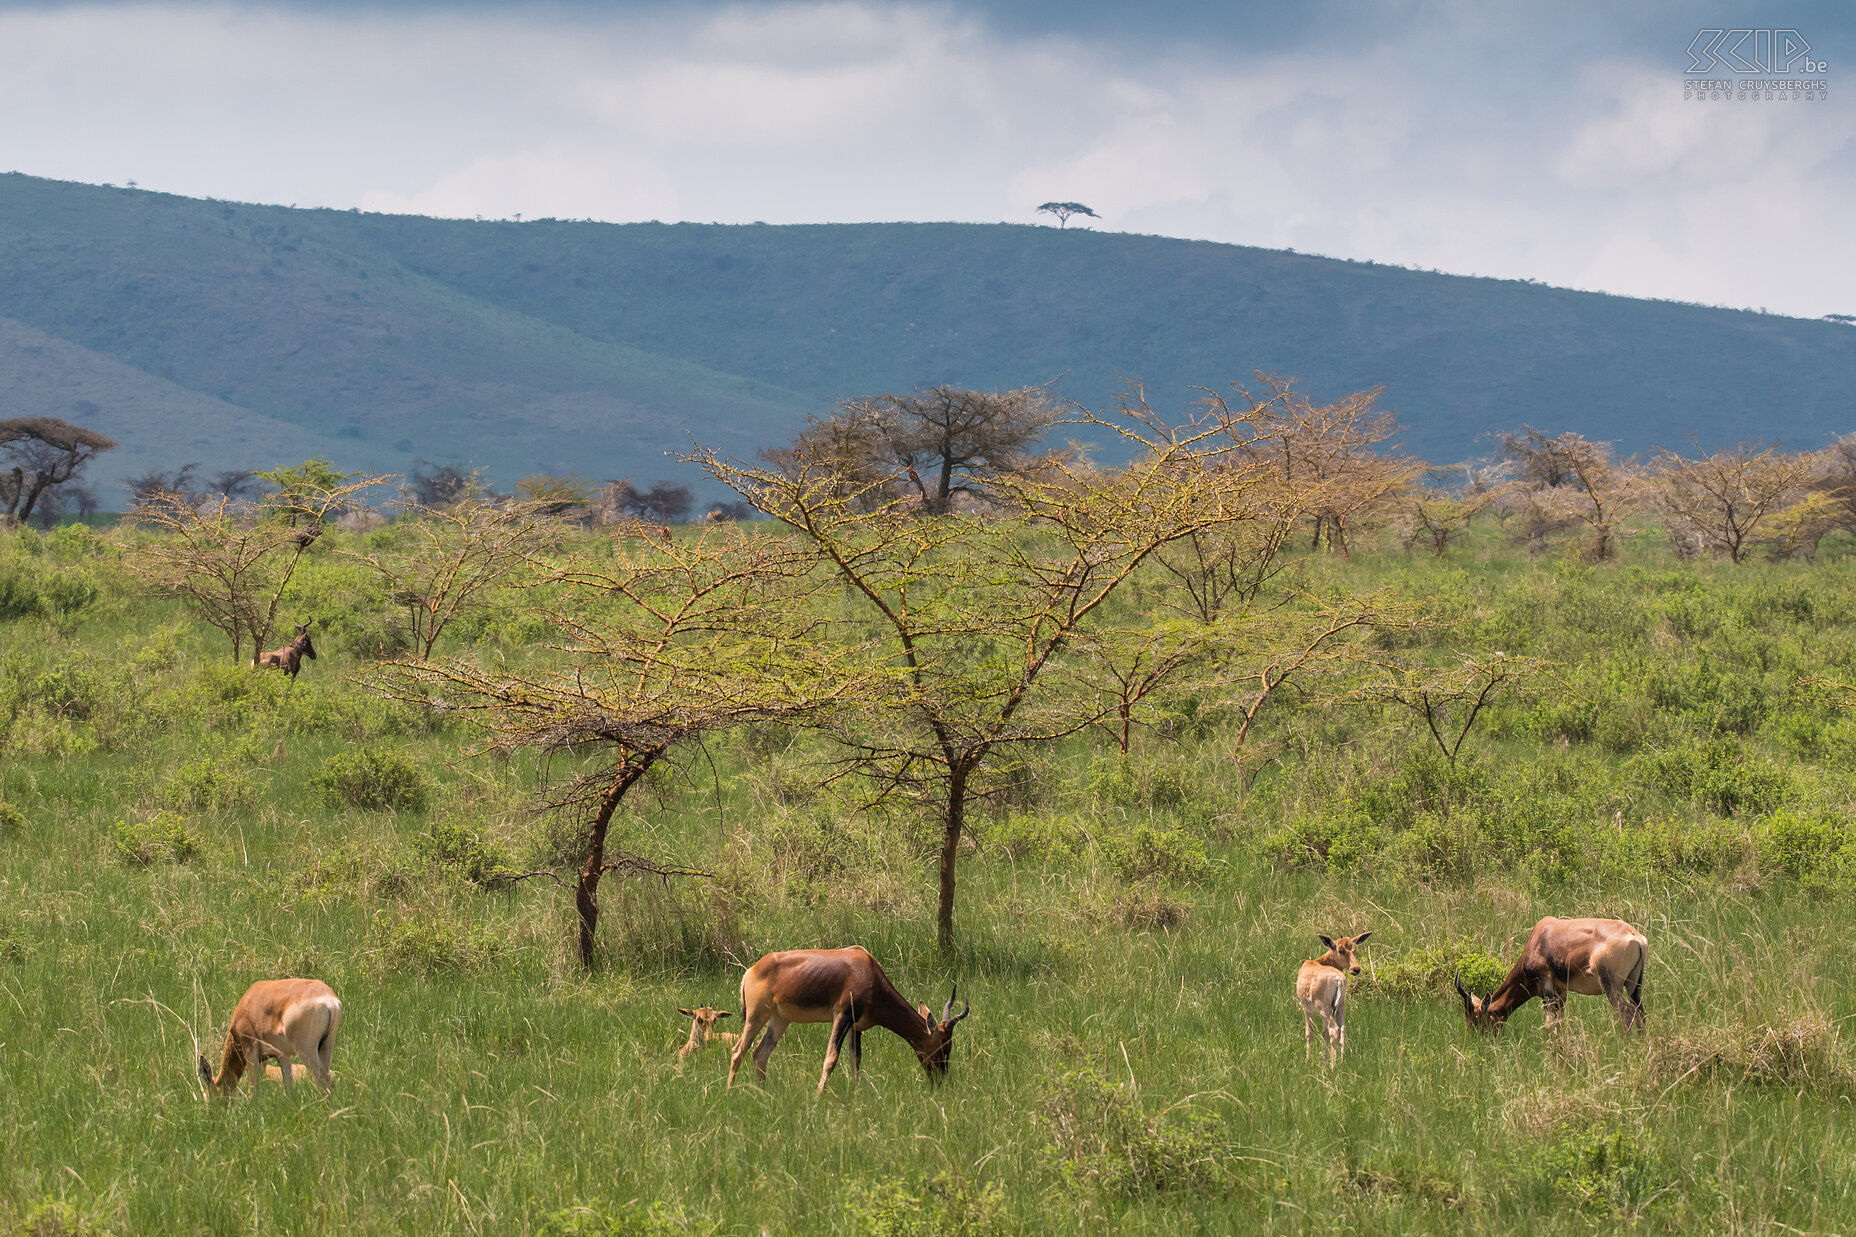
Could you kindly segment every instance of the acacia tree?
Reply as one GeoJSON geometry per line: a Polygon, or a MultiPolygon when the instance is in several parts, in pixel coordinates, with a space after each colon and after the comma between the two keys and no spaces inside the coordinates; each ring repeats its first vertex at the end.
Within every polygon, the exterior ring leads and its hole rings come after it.
{"type": "Polygon", "coordinates": [[[1032,450],[1058,420],[1059,413],[1041,386],[994,393],[941,384],[908,394],[887,393],[841,401],[829,418],[812,418],[791,446],[761,452],[759,458],[790,476],[800,467],[819,477],[822,462],[838,477],[837,486],[864,494],[865,506],[882,505],[897,487],[913,496],[925,514],[946,515],[956,494],[985,497],[993,480],[1032,466],[1037,457],[1032,450]]]}
{"type": "Polygon", "coordinates": [[[693,539],[664,538],[656,526],[634,525],[617,535],[610,554],[539,571],[535,581],[558,587],[564,595],[543,613],[557,634],[544,655],[518,667],[466,658],[406,658],[380,664],[368,679],[376,690],[409,704],[452,710],[483,731],[482,751],[596,754],[593,768],[544,790],[547,807],[588,814],[583,857],[573,881],[579,955],[584,966],[594,962],[601,878],[610,871],[672,871],[641,856],[613,855],[607,844],[610,823],[627,794],[655,764],[683,744],[732,725],[763,720],[797,721],[858,695],[867,676],[862,648],[821,638],[813,595],[830,580],[817,571],[817,558],[791,538],[746,532],[734,524],[712,526],[693,539]]]}
{"type": "Polygon", "coordinates": [[[1142,454],[1127,470],[1106,473],[1058,456],[1031,470],[1001,474],[987,483],[998,518],[920,517],[917,506],[898,499],[872,505],[867,499],[892,483],[886,478],[849,491],[829,468],[806,459],[787,469],[746,466],[705,450],[691,457],[758,507],[785,522],[842,586],[860,614],[859,638],[868,639],[884,673],[861,715],[828,718],[825,728],[847,754],[836,775],[857,776],[871,806],[898,798],[926,809],[939,823],[937,936],[944,947],[953,944],[957,860],[971,802],[988,788],[1001,753],[1055,740],[1101,722],[1112,706],[1090,678],[1086,644],[1115,638],[1107,605],[1166,544],[1238,516],[1246,493],[1203,463],[1254,437],[1219,408],[1186,427],[1171,427],[1137,404],[1114,419],[1083,418],[1119,433],[1142,454]]]}
{"type": "Polygon", "coordinates": [[[1301,510],[1314,521],[1310,548],[1319,548],[1325,537],[1328,549],[1349,558],[1347,531],[1356,519],[1411,484],[1424,468],[1417,461],[1380,450],[1399,430],[1393,414],[1376,406],[1381,387],[1356,392],[1328,405],[1318,405],[1293,389],[1294,379],[1259,373],[1261,389],[1238,388],[1257,420],[1268,429],[1256,448],[1275,463],[1284,490],[1297,495],[1301,510]]]}
{"type": "Polygon", "coordinates": [[[1039,206],[1036,212],[1052,214],[1059,219],[1060,228],[1066,226],[1068,218],[1079,215],[1094,218],[1100,218],[1089,206],[1078,202],[1066,202],[1050,201],[1039,206]]]}
{"type": "Polygon", "coordinates": [[[1786,510],[1804,501],[1821,470],[1821,457],[1815,453],[1786,454],[1758,442],[1743,442],[1735,447],[1691,460],[1666,449],[1659,450],[1652,467],[1655,501],[1674,535],[1687,536],[1702,547],[1725,554],[1738,565],[1786,510]]]}
{"type": "Polygon", "coordinates": [[[1592,561],[1605,561],[1615,556],[1624,518],[1636,509],[1642,497],[1638,471],[1615,460],[1609,443],[1593,442],[1571,431],[1552,438],[1525,424],[1517,433],[1499,435],[1504,453],[1518,474],[1514,491],[1527,506],[1524,528],[1530,541],[1539,541],[1559,531],[1584,525],[1588,535],[1583,554],[1592,561]]]}
{"type": "Polygon", "coordinates": [[[41,496],[76,479],[95,456],[118,445],[115,441],[100,433],[51,417],[40,416],[0,420],[0,455],[12,461],[12,467],[0,476],[0,491],[6,498],[4,522],[8,528],[28,520],[41,496]]]}
{"type": "Polygon", "coordinates": [[[1385,658],[1379,661],[1380,675],[1351,694],[1354,701],[1396,706],[1422,721],[1441,753],[1454,768],[1463,744],[1488,703],[1502,693],[1518,690],[1529,678],[1541,672],[1545,664],[1530,657],[1512,657],[1499,651],[1484,656],[1467,658],[1452,666],[1437,666],[1407,659],[1385,658]]]}
{"type": "Polygon", "coordinates": [[[556,541],[557,531],[545,517],[554,514],[557,500],[548,497],[533,502],[504,504],[468,499],[436,508],[407,503],[391,531],[390,545],[370,553],[350,552],[350,556],[370,568],[384,584],[397,636],[422,659],[429,659],[437,642],[457,619],[482,607],[488,591],[556,541]]]}
{"type": "Polygon", "coordinates": [[[354,495],[388,478],[335,474],[324,465],[263,474],[281,487],[259,504],[239,502],[222,493],[217,499],[203,500],[199,495],[161,489],[140,495],[127,524],[156,534],[139,540],[125,557],[129,568],[160,594],[183,598],[201,619],[228,635],[234,661],[241,661],[248,641],[254,657],[261,651],[276,623],[278,607],[300,561],[321,536],[326,520],[350,506],[354,495]]]}
{"type": "Polygon", "coordinates": [[[1411,490],[1402,497],[1399,506],[1404,525],[1404,540],[1408,550],[1422,542],[1427,543],[1434,556],[1442,558],[1451,539],[1464,533],[1474,519],[1502,496],[1502,490],[1495,488],[1461,490],[1427,487],[1411,490]]]}

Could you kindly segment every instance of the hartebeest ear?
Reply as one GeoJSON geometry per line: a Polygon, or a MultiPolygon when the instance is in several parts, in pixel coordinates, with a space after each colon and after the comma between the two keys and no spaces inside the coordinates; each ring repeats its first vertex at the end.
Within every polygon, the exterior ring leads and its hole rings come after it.
{"type": "Polygon", "coordinates": [[[717,1020],[734,1016],[731,1011],[719,1011],[714,1015],[717,1020]]]}
{"type": "Polygon", "coordinates": [[[936,1029],[936,1024],[929,1007],[924,1003],[920,1003],[917,1008],[927,1028],[931,1030],[936,1029]]]}
{"type": "Polygon", "coordinates": [[[1337,947],[1332,939],[1326,935],[1318,934],[1318,939],[1326,949],[1331,951],[1336,950],[1337,947]]]}
{"type": "Polygon", "coordinates": [[[678,1011],[683,1016],[694,1019],[696,1016],[695,1012],[689,1009],[679,1008],[678,1011]]]}
{"type": "Polygon", "coordinates": [[[1365,942],[1372,934],[1372,930],[1360,933],[1353,937],[1353,943],[1356,947],[1365,942]]]}

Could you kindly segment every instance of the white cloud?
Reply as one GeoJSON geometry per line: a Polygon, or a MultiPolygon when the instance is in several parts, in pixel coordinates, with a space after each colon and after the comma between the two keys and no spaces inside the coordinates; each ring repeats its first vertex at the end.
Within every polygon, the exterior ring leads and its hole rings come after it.
{"type": "Polygon", "coordinates": [[[1529,11],[1440,6],[1376,44],[1255,54],[1245,48],[1007,35],[947,8],[845,2],[575,13],[534,9],[307,11],[190,3],[0,10],[0,168],[222,197],[449,214],[794,222],[923,218],[1032,221],[1042,200],[1085,200],[1105,216],[1098,226],[1267,245],[1419,266],[1816,314],[1855,310],[1856,258],[1836,209],[1856,190],[1856,131],[1841,104],[1683,104],[1679,47],[1630,49],[1597,62],[1530,27],[1529,11]]]}

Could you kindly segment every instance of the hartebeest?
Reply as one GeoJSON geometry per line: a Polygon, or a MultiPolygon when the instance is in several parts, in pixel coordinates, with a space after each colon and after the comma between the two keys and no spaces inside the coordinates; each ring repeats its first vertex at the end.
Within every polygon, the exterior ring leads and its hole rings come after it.
{"type": "Polygon", "coordinates": [[[1305,1051],[1312,1049],[1312,1028],[1317,1017],[1323,1022],[1328,1061],[1332,1065],[1344,1054],[1345,1040],[1344,1010],[1348,975],[1360,973],[1356,949],[1370,937],[1371,930],[1335,940],[1323,934],[1317,936],[1327,951],[1316,959],[1302,962],[1297,975],[1296,994],[1305,1015],[1305,1051]]]}
{"type": "MultiPolygon", "coordinates": [[[[229,1024],[219,1072],[215,1077],[204,1054],[197,1063],[202,1080],[213,1094],[232,1095],[247,1067],[252,1069],[254,1094],[265,1060],[278,1060],[280,1067],[293,1065],[292,1058],[299,1058],[325,1093],[332,1085],[330,1070],[333,1047],[341,1016],[341,1003],[326,983],[311,978],[258,981],[250,986],[236,1006],[229,1024]]],[[[295,1068],[280,1069],[280,1077],[288,1088],[294,1087],[295,1068]]]]}
{"type": "Polygon", "coordinates": [[[1521,955],[1502,984],[1486,998],[1478,999],[1467,990],[1458,974],[1454,981],[1470,1028],[1496,1032],[1513,1013],[1536,996],[1541,998],[1548,1026],[1559,1022],[1568,994],[1603,995],[1610,1001],[1624,1030],[1642,1027],[1641,985],[1647,954],[1647,938],[1629,924],[1617,919],[1561,919],[1546,916],[1535,925],[1521,955]]]}
{"type": "Polygon", "coordinates": [[[730,1011],[719,1011],[707,1006],[692,1009],[678,1009],[679,1013],[691,1019],[692,1023],[688,1039],[678,1052],[679,1062],[698,1051],[713,1039],[731,1045],[737,1040],[737,1035],[731,1032],[717,1031],[714,1027],[719,1020],[733,1016],[730,1011]]]}
{"type": "Polygon", "coordinates": [[[306,657],[313,660],[317,657],[309,632],[310,623],[298,623],[296,627],[296,635],[290,645],[272,651],[259,653],[254,659],[253,666],[259,668],[280,668],[293,680],[298,674],[302,660],[306,657]]]}
{"type": "Polygon", "coordinates": [[[925,1004],[911,1008],[867,949],[855,946],[841,949],[784,951],[766,954],[745,971],[740,987],[744,1024],[730,1061],[729,1085],[752,1047],[757,1080],[764,1082],[769,1057],[790,1023],[831,1022],[832,1030],[818,1089],[823,1092],[848,1037],[854,1078],[861,1070],[861,1032],[873,1026],[885,1027],[909,1042],[932,1084],[945,1074],[955,1027],[971,1013],[968,1005],[950,1019],[957,986],[937,1020],[925,1004]],[[757,1049],[753,1047],[764,1026],[766,1033],[757,1049]]]}

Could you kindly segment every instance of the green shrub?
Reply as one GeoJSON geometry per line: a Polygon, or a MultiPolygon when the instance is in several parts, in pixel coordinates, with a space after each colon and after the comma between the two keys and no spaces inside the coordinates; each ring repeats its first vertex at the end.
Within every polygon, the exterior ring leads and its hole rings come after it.
{"type": "Polygon", "coordinates": [[[432,911],[376,920],[370,939],[370,971],[442,974],[483,970],[494,964],[505,952],[504,944],[483,926],[467,924],[447,913],[432,911]]]}
{"type": "Polygon", "coordinates": [[[1768,865],[1812,888],[1833,888],[1848,885],[1856,880],[1856,835],[1848,819],[1822,810],[1810,813],[1781,809],[1767,818],[1760,840],[1761,859],[1768,865]]]}
{"type": "Polygon", "coordinates": [[[1133,881],[1161,878],[1187,882],[1200,881],[1209,875],[1210,863],[1202,843],[1181,829],[1161,829],[1142,823],[1127,833],[1113,832],[1101,837],[1100,847],[1106,861],[1123,878],[1133,881]]]}
{"type": "Polygon", "coordinates": [[[3,1230],[7,1237],[111,1237],[113,1230],[100,1221],[64,1201],[46,1198],[21,1215],[3,1230]]]}
{"type": "Polygon", "coordinates": [[[1721,815],[1762,814],[1778,808],[1792,793],[1791,778],[1785,769],[1764,760],[1746,761],[1737,742],[1721,739],[1705,741],[1689,738],[1664,749],[1643,753],[1631,759],[1629,769],[1673,798],[1690,800],[1721,815]]]}
{"type": "Polygon", "coordinates": [[[39,574],[16,562],[0,562],[0,622],[35,617],[43,613],[39,582],[39,574]]]}
{"type": "Polygon", "coordinates": [[[26,820],[23,812],[4,799],[0,797],[0,838],[16,835],[24,832],[26,820]]]}
{"type": "Polygon", "coordinates": [[[918,1186],[897,1178],[849,1183],[845,1208],[856,1237],[980,1237],[1006,1231],[1004,1188],[996,1182],[981,1186],[943,1171],[918,1186]]]}
{"type": "Polygon", "coordinates": [[[1010,860],[1058,861],[1075,859],[1086,850],[1088,835],[1076,817],[1046,813],[1008,812],[981,828],[985,846],[991,851],[1010,860]]]}
{"type": "Polygon", "coordinates": [[[363,746],[342,751],[324,761],[312,783],[319,791],[325,803],[332,807],[346,806],[367,811],[416,811],[425,808],[428,798],[428,785],[424,773],[409,757],[397,751],[369,746],[363,746]]]}
{"type": "Polygon", "coordinates": [[[163,780],[162,795],[170,807],[203,811],[248,809],[257,802],[258,788],[250,772],[233,763],[208,757],[187,762],[168,774],[163,780]]]}
{"type": "Polygon", "coordinates": [[[30,952],[30,947],[17,928],[10,924],[0,923],[0,963],[16,963],[24,960],[30,952]]]}
{"type": "Polygon", "coordinates": [[[456,871],[472,884],[488,887],[504,886],[516,872],[504,850],[483,838],[481,834],[455,822],[439,821],[414,837],[412,843],[413,852],[424,860],[456,871]]]}
{"type": "Polygon", "coordinates": [[[1229,1185],[1231,1176],[1224,1146],[1211,1119],[1179,1103],[1160,1115],[1149,1115],[1131,1089],[1093,1070],[1068,1071],[1048,1083],[1035,1120],[1044,1127],[1049,1140],[1044,1150],[1069,1186],[1090,1186],[1112,1195],[1133,1196],[1175,1191],[1212,1192],[1229,1185]]]}
{"type": "Polygon", "coordinates": [[[1086,794],[1096,803],[1126,807],[1172,809],[1186,804],[1198,789],[1196,780],[1187,769],[1176,763],[1161,763],[1117,755],[1097,759],[1090,767],[1086,779],[1086,794]]]}
{"type": "Polygon", "coordinates": [[[542,1237],[673,1237],[693,1231],[676,1213],[661,1201],[645,1207],[635,1200],[609,1212],[583,1203],[548,1214],[539,1230],[542,1237]]]}
{"type": "Polygon", "coordinates": [[[1459,974],[1470,991],[1483,996],[1493,992],[1506,978],[1510,964],[1460,938],[1448,944],[1405,951],[1391,957],[1373,956],[1364,974],[1350,981],[1350,993],[1404,1000],[1446,997],[1455,1002],[1454,980],[1459,974]]]}
{"type": "Polygon", "coordinates": [[[1639,1133],[1600,1125],[1568,1133],[1547,1146],[1537,1164],[1544,1185],[1555,1194],[1572,1197],[1582,1207],[1631,1213],[1642,1211],[1667,1193],[1646,1136],[1639,1133]]]}
{"type": "Polygon", "coordinates": [[[133,867],[146,868],[165,861],[184,865],[198,857],[199,847],[182,817],[166,812],[157,812],[148,819],[136,821],[118,821],[111,832],[119,859],[133,867]]]}

